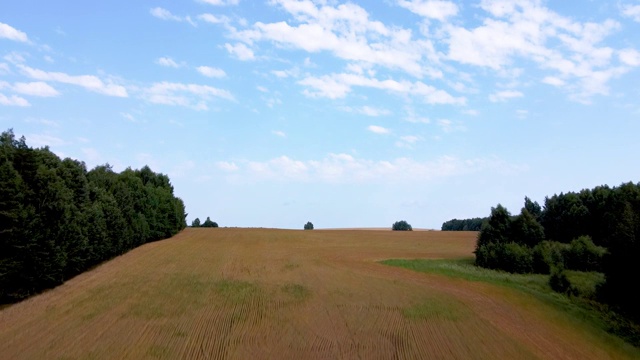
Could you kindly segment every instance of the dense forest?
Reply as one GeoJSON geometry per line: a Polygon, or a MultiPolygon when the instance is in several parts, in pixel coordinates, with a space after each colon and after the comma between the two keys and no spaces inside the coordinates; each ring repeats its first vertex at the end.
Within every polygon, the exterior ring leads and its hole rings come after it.
{"type": "Polygon", "coordinates": [[[609,304],[636,320],[640,320],[640,294],[633,285],[640,274],[640,196],[640,183],[636,184],[629,182],[616,187],[600,186],[590,190],[564,193],[545,198],[544,208],[527,198],[519,215],[513,216],[501,204],[491,209],[491,214],[479,233],[476,251],[476,265],[522,273],[551,273],[550,286],[559,291],[564,291],[569,285],[564,274],[565,269],[581,271],[595,271],[604,273],[604,281],[598,288],[598,300],[609,304]]]}
{"type": "Polygon", "coordinates": [[[67,158],[62,160],[46,147],[36,149],[28,147],[24,137],[16,140],[13,130],[0,134],[0,303],[14,302],[57,285],[97,264],[145,243],[170,237],[186,227],[183,201],[175,196],[168,176],[155,173],[148,167],[137,170],[127,169],[120,173],[115,173],[109,165],[98,166],[88,172],[83,162],[67,158]]]}
{"type": "Polygon", "coordinates": [[[483,223],[487,218],[473,218],[471,219],[464,219],[460,220],[458,219],[454,219],[447,221],[442,224],[441,231],[480,231],[483,223]]]}

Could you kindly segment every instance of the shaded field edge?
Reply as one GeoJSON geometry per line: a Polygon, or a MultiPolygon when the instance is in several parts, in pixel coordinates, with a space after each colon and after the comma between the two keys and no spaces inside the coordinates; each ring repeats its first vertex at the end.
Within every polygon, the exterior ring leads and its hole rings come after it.
{"type": "Polygon", "coordinates": [[[532,297],[544,304],[566,315],[575,325],[603,335],[607,344],[622,349],[630,355],[640,359],[640,326],[623,317],[602,304],[594,301],[554,292],[548,284],[549,275],[535,274],[513,274],[502,271],[486,269],[475,266],[473,257],[452,259],[391,259],[379,261],[381,264],[409,269],[414,271],[474,282],[481,282],[505,288],[509,288],[532,297]]]}

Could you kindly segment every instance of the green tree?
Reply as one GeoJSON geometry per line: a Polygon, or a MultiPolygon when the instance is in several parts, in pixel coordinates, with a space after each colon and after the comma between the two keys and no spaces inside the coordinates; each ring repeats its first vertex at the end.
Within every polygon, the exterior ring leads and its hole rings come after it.
{"type": "Polygon", "coordinates": [[[218,226],[218,224],[217,223],[212,221],[208,216],[207,219],[203,222],[201,226],[204,227],[210,227],[217,228],[218,226]]]}
{"type": "Polygon", "coordinates": [[[392,224],[392,230],[397,231],[412,231],[412,227],[408,222],[404,220],[400,220],[392,224]]]}
{"type": "Polygon", "coordinates": [[[308,222],[304,225],[304,230],[312,230],[314,229],[314,225],[310,221],[308,222]]]}
{"type": "Polygon", "coordinates": [[[531,247],[535,246],[544,239],[544,228],[539,224],[534,215],[531,214],[525,207],[522,210],[520,215],[515,218],[512,222],[510,230],[510,236],[511,240],[517,243],[531,247]]]}
{"type": "Polygon", "coordinates": [[[524,208],[525,209],[534,217],[536,221],[540,221],[540,219],[542,215],[542,209],[540,205],[536,202],[532,201],[529,197],[525,197],[525,201],[524,208]]]}
{"type": "Polygon", "coordinates": [[[492,243],[506,243],[510,241],[511,215],[506,208],[499,204],[496,207],[491,209],[491,213],[487,221],[483,225],[481,230],[478,236],[477,247],[492,243]]]}
{"type": "Polygon", "coordinates": [[[195,218],[192,222],[191,227],[199,227],[201,226],[201,222],[199,218],[195,218]]]}

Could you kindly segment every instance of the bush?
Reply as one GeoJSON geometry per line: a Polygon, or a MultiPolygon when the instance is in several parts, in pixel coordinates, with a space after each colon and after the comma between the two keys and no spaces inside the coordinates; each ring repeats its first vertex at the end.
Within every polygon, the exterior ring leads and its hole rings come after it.
{"type": "Polygon", "coordinates": [[[513,273],[531,273],[533,269],[533,252],[531,248],[514,243],[508,243],[504,244],[496,243],[491,243],[480,246],[476,251],[476,265],[487,268],[502,270],[513,273]]]}
{"type": "Polygon", "coordinates": [[[549,284],[552,289],[553,290],[559,293],[566,293],[570,291],[571,285],[567,276],[563,268],[553,268],[549,280],[549,284]]]}
{"type": "Polygon", "coordinates": [[[313,224],[310,221],[308,222],[304,225],[304,230],[313,230],[314,228],[313,224]]]}
{"type": "Polygon", "coordinates": [[[397,231],[412,231],[412,227],[407,221],[403,220],[395,222],[392,226],[392,230],[397,231]]]}
{"type": "Polygon", "coordinates": [[[602,271],[602,263],[606,250],[604,247],[596,246],[589,236],[581,236],[572,241],[564,253],[566,268],[568,269],[582,271],[602,271]]]}
{"type": "Polygon", "coordinates": [[[551,270],[556,267],[561,268],[565,268],[565,253],[568,248],[567,244],[549,241],[543,241],[533,248],[533,270],[535,273],[550,274],[551,270]]]}

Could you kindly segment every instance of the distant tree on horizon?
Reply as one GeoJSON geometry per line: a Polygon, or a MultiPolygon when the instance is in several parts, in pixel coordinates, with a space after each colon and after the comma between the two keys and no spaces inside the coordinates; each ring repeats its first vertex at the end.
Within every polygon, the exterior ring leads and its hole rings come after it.
{"type": "Polygon", "coordinates": [[[212,221],[210,218],[211,217],[207,217],[203,224],[202,222],[201,228],[202,227],[208,227],[215,228],[219,227],[217,223],[212,221]]]}
{"type": "Polygon", "coordinates": [[[192,222],[191,227],[201,227],[201,222],[199,218],[195,218],[192,222]]]}
{"type": "Polygon", "coordinates": [[[407,221],[403,220],[395,222],[392,226],[392,230],[395,231],[412,231],[412,227],[407,221]]]}
{"type": "Polygon", "coordinates": [[[314,225],[310,221],[308,222],[304,225],[304,230],[312,230],[314,229],[314,225]]]}

